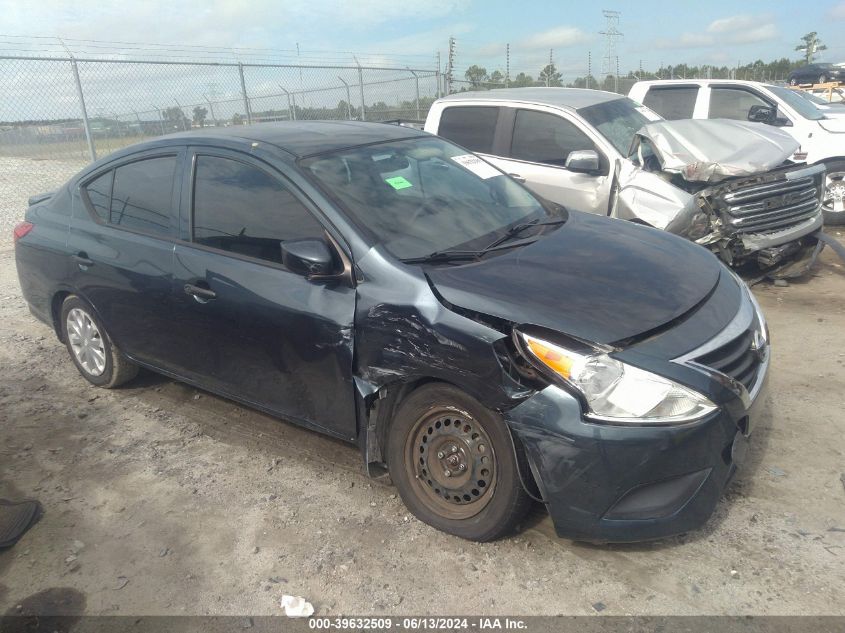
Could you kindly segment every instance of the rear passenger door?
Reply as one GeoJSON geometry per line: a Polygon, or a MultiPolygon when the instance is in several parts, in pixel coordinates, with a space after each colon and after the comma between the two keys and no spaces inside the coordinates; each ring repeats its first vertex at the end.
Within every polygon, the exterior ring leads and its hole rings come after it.
{"type": "Polygon", "coordinates": [[[608,210],[609,182],[609,163],[603,152],[575,121],[556,112],[527,109],[510,109],[512,124],[507,153],[490,161],[502,170],[525,182],[527,186],[541,196],[571,209],[594,213],[606,214],[608,210]],[[579,150],[592,150],[598,152],[601,168],[599,173],[581,173],[570,171],[564,166],[570,153],[579,150]]]}
{"type": "Polygon", "coordinates": [[[173,341],[168,307],[172,278],[172,257],[175,240],[184,148],[167,148],[141,153],[108,165],[80,183],[79,202],[73,208],[68,241],[72,273],[70,281],[76,292],[93,305],[116,345],[133,358],[152,365],[166,367],[173,341]]]}
{"type": "Polygon", "coordinates": [[[663,117],[668,120],[690,119],[695,118],[696,105],[699,91],[699,85],[669,85],[665,86],[650,86],[643,100],[643,104],[663,117]]]}
{"type": "Polygon", "coordinates": [[[173,327],[180,339],[177,354],[178,374],[202,386],[347,439],[353,439],[356,431],[352,365],[355,292],[350,283],[328,279],[311,279],[287,269],[281,259],[281,241],[320,238],[337,254],[339,269],[344,267],[337,240],[329,237],[316,209],[277,169],[247,154],[215,148],[192,148],[192,173],[186,174],[182,206],[183,234],[174,254],[173,327]]]}

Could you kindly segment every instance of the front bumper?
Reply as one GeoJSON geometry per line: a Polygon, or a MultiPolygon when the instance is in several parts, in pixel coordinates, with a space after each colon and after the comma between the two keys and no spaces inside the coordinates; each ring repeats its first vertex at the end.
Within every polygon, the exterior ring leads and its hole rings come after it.
{"type": "Polygon", "coordinates": [[[697,529],[710,517],[727,484],[742,461],[750,434],[765,402],[765,375],[753,401],[745,403],[739,398],[722,406],[708,418],[688,425],[669,427],[628,427],[597,424],[583,418],[578,401],[565,391],[554,386],[547,387],[507,413],[505,417],[515,436],[525,449],[531,469],[559,536],[579,540],[598,542],[631,542],[661,538],[697,529]]]}

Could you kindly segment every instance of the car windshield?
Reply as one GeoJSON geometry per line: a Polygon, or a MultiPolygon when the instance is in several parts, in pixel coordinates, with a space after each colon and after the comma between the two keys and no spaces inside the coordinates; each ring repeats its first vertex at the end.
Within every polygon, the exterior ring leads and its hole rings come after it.
{"type": "Polygon", "coordinates": [[[778,86],[769,85],[765,87],[777,97],[787,104],[803,118],[811,120],[817,120],[824,119],[824,113],[807,100],[796,94],[795,90],[778,86]]]}
{"type": "Polygon", "coordinates": [[[577,113],[590,124],[616,148],[623,156],[627,156],[632,144],[635,133],[649,122],[663,120],[658,114],[628,98],[621,98],[578,109],[577,113]]]}
{"type": "Polygon", "coordinates": [[[304,159],[299,163],[325,192],[336,201],[369,236],[374,243],[384,246],[390,253],[401,259],[419,258],[433,253],[457,248],[483,248],[510,228],[527,221],[540,220],[552,214],[531,193],[485,161],[457,146],[436,137],[420,137],[353,148],[304,159]]]}

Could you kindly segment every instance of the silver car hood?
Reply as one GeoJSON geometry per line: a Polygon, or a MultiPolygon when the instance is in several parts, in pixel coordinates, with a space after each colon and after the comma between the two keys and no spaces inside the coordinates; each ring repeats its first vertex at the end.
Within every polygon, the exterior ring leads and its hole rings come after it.
{"type": "Polygon", "coordinates": [[[701,120],[661,121],[647,124],[638,131],[633,142],[633,152],[640,154],[640,164],[643,163],[643,141],[650,147],[664,172],[680,174],[686,181],[715,183],[728,178],[747,176],[762,173],[781,165],[797,151],[800,145],[790,134],[766,124],[723,119],[701,120]]]}

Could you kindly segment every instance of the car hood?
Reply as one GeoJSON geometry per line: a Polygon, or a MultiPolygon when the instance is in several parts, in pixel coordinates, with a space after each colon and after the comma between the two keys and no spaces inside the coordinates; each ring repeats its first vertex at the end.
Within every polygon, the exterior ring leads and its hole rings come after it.
{"type": "Polygon", "coordinates": [[[845,133],[845,116],[841,113],[830,113],[826,111],[824,116],[828,118],[817,120],[818,124],[825,130],[832,133],[845,133]]]}
{"type": "Polygon", "coordinates": [[[569,220],[559,229],[533,243],[472,264],[430,267],[426,272],[432,285],[444,300],[453,306],[499,318],[521,325],[537,325],[594,343],[612,343],[632,338],[658,328],[689,312],[706,298],[718,281],[721,266],[710,252],[681,238],[625,221],[570,211],[569,220]]]}
{"type": "Polygon", "coordinates": [[[799,149],[799,143],[787,132],[766,124],[722,119],[712,119],[706,120],[688,119],[656,122],[645,125],[637,132],[634,143],[635,151],[644,140],[651,147],[664,172],[680,174],[685,180],[695,182],[718,182],[727,178],[753,175],[763,173],[781,165],[799,149]]]}

